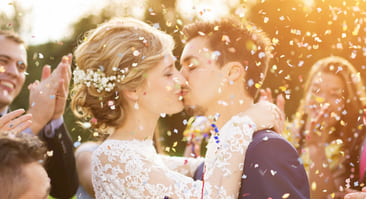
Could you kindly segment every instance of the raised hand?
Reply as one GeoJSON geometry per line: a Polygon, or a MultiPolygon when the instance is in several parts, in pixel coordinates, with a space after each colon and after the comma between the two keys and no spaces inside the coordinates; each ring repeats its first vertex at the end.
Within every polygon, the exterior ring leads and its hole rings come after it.
{"type": "Polygon", "coordinates": [[[321,144],[325,142],[327,142],[328,136],[327,134],[321,134],[321,131],[320,133],[319,129],[322,124],[324,119],[323,116],[328,112],[329,104],[325,103],[327,104],[323,104],[321,108],[318,112],[313,112],[314,114],[313,116],[309,116],[310,119],[306,121],[310,122],[305,125],[306,133],[306,143],[309,144],[321,144]]]}
{"type": "Polygon", "coordinates": [[[36,81],[28,86],[30,93],[29,102],[30,104],[28,112],[32,114],[33,118],[33,122],[31,128],[33,133],[36,134],[50,121],[59,117],[63,114],[66,102],[66,98],[68,93],[68,88],[70,80],[71,74],[70,70],[71,60],[71,55],[63,56],[62,60],[55,70],[51,73],[50,66],[44,66],[41,79],[42,82],[36,81]]]}
{"type": "Polygon", "coordinates": [[[54,114],[53,113],[52,119],[56,119],[62,116],[64,113],[65,108],[69,91],[69,87],[71,78],[71,72],[72,54],[68,54],[68,55],[63,57],[62,60],[56,70],[59,70],[60,76],[61,78],[59,83],[59,87],[56,94],[56,98],[54,114]]]}
{"type": "Polygon", "coordinates": [[[20,133],[26,129],[31,126],[32,123],[31,118],[32,120],[32,115],[30,114],[21,115],[26,111],[23,109],[19,109],[8,113],[1,117],[0,118],[0,132],[11,132],[14,134],[20,133]]]}

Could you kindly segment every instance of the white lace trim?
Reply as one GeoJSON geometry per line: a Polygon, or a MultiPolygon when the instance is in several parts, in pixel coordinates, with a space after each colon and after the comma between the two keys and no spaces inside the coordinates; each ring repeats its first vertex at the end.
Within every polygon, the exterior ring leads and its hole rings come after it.
{"type": "Polygon", "coordinates": [[[204,184],[200,181],[194,181],[191,177],[194,170],[200,162],[199,160],[184,158],[170,159],[158,155],[151,140],[137,141],[139,140],[107,140],[94,152],[92,162],[92,180],[96,196],[96,198],[153,198],[155,199],[167,197],[172,198],[201,198],[203,190],[203,198],[237,198],[240,185],[244,156],[248,145],[251,140],[255,125],[247,116],[243,116],[237,115],[227,122],[220,131],[220,141],[217,145],[214,140],[210,139],[208,146],[207,155],[205,161],[206,171],[204,175],[204,184]]]}

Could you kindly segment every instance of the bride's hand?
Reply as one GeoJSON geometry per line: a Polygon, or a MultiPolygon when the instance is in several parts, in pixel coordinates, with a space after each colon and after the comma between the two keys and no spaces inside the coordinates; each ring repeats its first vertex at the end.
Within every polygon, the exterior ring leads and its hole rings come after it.
{"type": "Polygon", "coordinates": [[[284,119],[285,119],[285,100],[282,94],[279,94],[277,95],[275,101],[273,98],[272,93],[270,89],[271,88],[266,88],[266,90],[262,89],[260,90],[260,94],[259,101],[268,101],[277,105],[281,112],[281,118],[284,119]]]}
{"type": "Polygon", "coordinates": [[[267,101],[259,101],[258,103],[254,104],[248,109],[246,110],[244,114],[245,114],[251,118],[256,125],[258,130],[268,129],[272,129],[273,128],[276,132],[280,133],[283,131],[284,119],[282,112],[276,105],[271,103],[267,101]]]}

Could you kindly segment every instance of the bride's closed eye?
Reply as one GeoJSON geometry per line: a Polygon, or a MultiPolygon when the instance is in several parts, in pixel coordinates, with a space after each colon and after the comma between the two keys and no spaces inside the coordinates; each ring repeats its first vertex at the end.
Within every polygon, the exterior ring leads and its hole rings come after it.
{"type": "Polygon", "coordinates": [[[167,77],[172,77],[173,75],[173,73],[165,73],[164,76],[167,77]]]}

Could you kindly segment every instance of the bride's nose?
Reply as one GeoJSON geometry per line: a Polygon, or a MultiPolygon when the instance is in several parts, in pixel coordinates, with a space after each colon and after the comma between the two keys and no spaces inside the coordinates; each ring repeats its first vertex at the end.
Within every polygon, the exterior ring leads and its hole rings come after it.
{"type": "Polygon", "coordinates": [[[187,84],[187,80],[184,78],[182,74],[177,71],[175,74],[175,76],[173,80],[175,81],[175,83],[181,86],[183,86],[187,84]]]}

